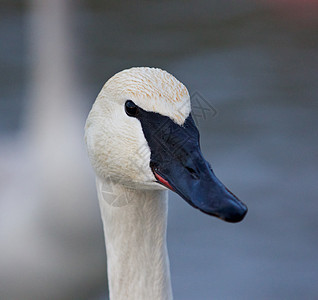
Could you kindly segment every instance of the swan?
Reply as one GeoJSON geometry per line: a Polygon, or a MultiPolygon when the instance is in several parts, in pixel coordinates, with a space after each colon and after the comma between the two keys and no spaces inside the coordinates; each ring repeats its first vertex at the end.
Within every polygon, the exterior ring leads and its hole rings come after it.
{"type": "Polygon", "coordinates": [[[79,84],[75,77],[74,66],[70,59],[72,46],[71,41],[69,16],[76,7],[69,1],[32,0],[29,15],[28,45],[33,56],[30,78],[30,93],[27,110],[24,116],[24,127],[15,139],[10,140],[0,137],[0,172],[1,176],[0,191],[0,299],[4,300],[25,299],[23,300],[40,299],[62,300],[67,299],[85,299],[99,295],[105,281],[105,255],[102,232],[102,224],[98,218],[99,212],[97,203],[88,201],[96,191],[90,179],[92,170],[89,165],[82,136],[82,129],[86,116],[81,105],[82,90],[78,89],[79,84]]]}
{"type": "Polygon", "coordinates": [[[141,300],[172,299],[172,293],[166,239],[167,215],[167,193],[169,189],[177,193],[189,204],[207,214],[231,222],[240,222],[247,213],[247,207],[219,181],[201,152],[199,142],[199,133],[192,118],[189,93],[184,85],[169,73],[158,68],[134,67],[117,73],[106,82],[99,94],[88,116],[85,127],[85,138],[89,158],[96,175],[96,184],[104,230],[107,256],[109,295],[111,300],[132,299],[141,300]]]}

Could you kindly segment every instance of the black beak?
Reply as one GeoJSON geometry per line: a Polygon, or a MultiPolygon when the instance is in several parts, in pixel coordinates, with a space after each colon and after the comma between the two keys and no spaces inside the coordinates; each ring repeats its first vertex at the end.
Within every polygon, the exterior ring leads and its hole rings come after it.
{"type": "Polygon", "coordinates": [[[190,114],[183,126],[179,126],[169,118],[156,113],[141,111],[138,117],[141,123],[146,138],[151,151],[151,159],[150,166],[158,182],[169,188],[178,194],[191,205],[205,213],[219,218],[229,222],[239,222],[244,218],[247,212],[247,206],[225,187],[215,175],[209,164],[204,158],[201,152],[199,142],[199,133],[190,114]]]}
{"type": "Polygon", "coordinates": [[[152,169],[155,176],[159,182],[177,193],[192,206],[199,209],[204,213],[218,217],[229,222],[238,222],[243,219],[247,212],[247,207],[233,194],[225,187],[215,175],[208,163],[203,157],[199,149],[192,149],[191,154],[188,159],[184,156],[184,160],[177,161],[173,160],[170,163],[166,162],[159,164],[151,163],[152,169]]]}

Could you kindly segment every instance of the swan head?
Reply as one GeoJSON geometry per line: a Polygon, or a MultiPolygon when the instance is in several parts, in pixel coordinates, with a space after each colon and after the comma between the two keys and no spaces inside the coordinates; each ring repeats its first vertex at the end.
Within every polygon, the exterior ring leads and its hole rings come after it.
{"type": "Polygon", "coordinates": [[[108,80],[100,92],[89,114],[85,128],[85,138],[91,163],[97,175],[104,180],[119,184],[131,189],[170,189],[178,194],[190,204],[206,213],[231,222],[237,222],[243,219],[247,211],[246,206],[223,185],[215,176],[209,164],[202,156],[199,143],[199,133],[191,116],[190,96],[185,86],[173,76],[167,72],[157,68],[139,67],[125,70],[116,74],[108,80]]]}

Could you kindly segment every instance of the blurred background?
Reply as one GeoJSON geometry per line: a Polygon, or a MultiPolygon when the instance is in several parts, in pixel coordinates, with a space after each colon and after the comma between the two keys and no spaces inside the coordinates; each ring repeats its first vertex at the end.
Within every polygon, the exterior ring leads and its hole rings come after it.
{"type": "Polygon", "coordinates": [[[170,193],[168,237],[174,299],[318,299],[318,255],[318,185],[317,179],[318,157],[318,1],[312,0],[155,1],[47,0],[1,0],[0,21],[0,284],[0,300],[55,299],[104,299],[106,294],[106,263],[102,229],[92,170],[89,165],[83,141],[83,128],[88,111],[105,81],[116,72],[134,66],[154,66],[166,69],[186,85],[193,96],[195,118],[201,133],[202,150],[220,179],[249,206],[249,212],[243,223],[232,225],[207,216],[192,208],[177,196],[170,193]]]}

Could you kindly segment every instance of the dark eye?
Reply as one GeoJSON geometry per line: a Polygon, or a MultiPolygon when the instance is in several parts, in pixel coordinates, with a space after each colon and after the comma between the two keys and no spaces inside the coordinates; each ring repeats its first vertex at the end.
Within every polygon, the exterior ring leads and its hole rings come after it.
{"type": "Polygon", "coordinates": [[[135,117],[137,115],[138,111],[139,110],[137,105],[132,101],[131,100],[127,100],[125,104],[125,111],[128,116],[135,117]]]}

